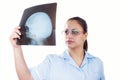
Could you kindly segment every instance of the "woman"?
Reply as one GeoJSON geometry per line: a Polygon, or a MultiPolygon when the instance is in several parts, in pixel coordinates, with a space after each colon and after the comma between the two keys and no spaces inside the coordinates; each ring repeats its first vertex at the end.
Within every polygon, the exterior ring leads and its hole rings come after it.
{"type": "Polygon", "coordinates": [[[17,73],[20,80],[105,80],[104,75],[103,66],[102,61],[98,58],[89,54],[87,51],[88,47],[87,42],[87,34],[88,36],[87,29],[87,25],[85,20],[79,17],[75,17],[71,18],[66,22],[63,33],[64,34],[66,46],[69,47],[60,55],[48,55],[44,61],[37,66],[32,68],[28,69],[24,59],[22,51],[21,46],[16,44],[16,40],[17,38],[20,39],[20,34],[21,36],[20,30],[19,32],[20,27],[15,28],[12,35],[11,34],[10,40],[12,44],[14,52],[15,58],[15,64],[17,73]]]}

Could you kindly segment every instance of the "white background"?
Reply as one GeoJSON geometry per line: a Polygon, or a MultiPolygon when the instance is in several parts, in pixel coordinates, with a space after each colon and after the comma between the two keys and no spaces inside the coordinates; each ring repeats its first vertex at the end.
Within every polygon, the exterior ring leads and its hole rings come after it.
{"type": "Polygon", "coordinates": [[[26,62],[27,62],[29,68],[38,64],[44,59],[47,54],[49,54],[53,53],[58,54],[63,51],[65,47],[61,32],[62,29],[67,19],[74,16],[79,16],[83,18],[87,21],[88,25],[88,40],[89,48],[88,52],[98,57],[103,61],[106,80],[120,80],[119,74],[120,70],[120,57],[119,59],[120,50],[119,52],[120,46],[119,48],[120,42],[120,35],[119,37],[120,31],[119,32],[120,22],[120,2],[116,0],[67,0],[40,0],[1,0],[0,3],[0,80],[18,80],[15,69],[14,62],[14,57],[12,47],[9,41],[9,37],[15,27],[19,25],[20,20],[24,9],[33,6],[46,3],[53,2],[57,2],[58,4],[57,8],[56,25],[56,35],[57,45],[52,47],[48,46],[44,47],[40,46],[23,46],[23,50],[26,62]]]}

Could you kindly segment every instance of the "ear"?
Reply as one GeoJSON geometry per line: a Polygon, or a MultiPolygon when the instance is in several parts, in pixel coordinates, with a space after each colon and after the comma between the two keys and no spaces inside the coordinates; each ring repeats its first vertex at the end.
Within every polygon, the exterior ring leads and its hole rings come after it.
{"type": "Polygon", "coordinates": [[[88,35],[87,31],[84,35],[84,39],[86,40],[88,35]]]}

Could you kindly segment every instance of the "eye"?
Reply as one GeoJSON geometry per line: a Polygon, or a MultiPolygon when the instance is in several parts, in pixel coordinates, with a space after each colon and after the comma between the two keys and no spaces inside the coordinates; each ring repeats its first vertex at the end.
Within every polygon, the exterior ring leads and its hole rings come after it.
{"type": "Polygon", "coordinates": [[[65,34],[69,34],[69,30],[67,28],[64,32],[65,34]]]}
{"type": "Polygon", "coordinates": [[[76,35],[80,32],[78,30],[74,29],[73,28],[72,33],[74,35],[76,35]]]}

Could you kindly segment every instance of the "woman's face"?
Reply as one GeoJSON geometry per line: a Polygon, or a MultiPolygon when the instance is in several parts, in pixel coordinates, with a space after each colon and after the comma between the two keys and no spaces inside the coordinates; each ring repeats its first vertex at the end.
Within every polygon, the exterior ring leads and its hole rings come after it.
{"type": "Polygon", "coordinates": [[[64,31],[65,42],[68,48],[74,48],[72,49],[77,48],[83,48],[84,42],[85,41],[87,37],[87,33],[84,33],[83,29],[80,24],[77,24],[79,23],[75,20],[71,20],[66,23],[63,33],[64,31]]]}

